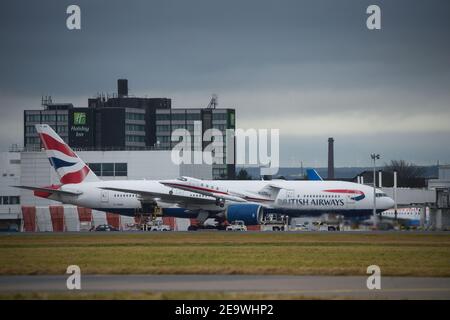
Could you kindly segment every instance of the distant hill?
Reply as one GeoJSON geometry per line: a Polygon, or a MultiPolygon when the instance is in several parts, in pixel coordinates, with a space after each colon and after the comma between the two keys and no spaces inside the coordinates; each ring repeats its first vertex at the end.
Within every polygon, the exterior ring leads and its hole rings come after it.
{"type": "MultiPolygon", "coordinates": [[[[370,167],[335,167],[335,179],[349,179],[354,177],[365,171],[372,170],[374,169],[370,167]]],[[[285,167],[280,167],[277,176],[272,178],[280,177],[284,177],[289,180],[302,179],[302,170],[301,168],[285,167]]],[[[438,166],[424,166],[424,173],[422,177],[426,179],[434,178],[438,177],[438,166]]],[[[260,179],[260,171],[259,167],[247,167],[244,168],[253,179],[260,179]]],[[[327,177],[327,168],[314,168],[325,180],[327,177]]],[[[236,172],[243,168],[241,167],[237,167],[236,172]]],[[[306,168],[304,168],[303,171],[306,172],[306,168]]]]}

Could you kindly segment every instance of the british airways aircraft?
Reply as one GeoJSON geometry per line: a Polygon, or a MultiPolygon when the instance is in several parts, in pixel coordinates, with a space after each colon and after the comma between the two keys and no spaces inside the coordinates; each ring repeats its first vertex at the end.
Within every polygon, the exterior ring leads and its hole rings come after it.
{"type": "MultiPolygon", "coordinates": [[[[42,197],[68,204],[131,216],[156,206],[161,208],[164,216],[195,218],[202,224],[209,218],[215,218],[218,222],[242,220],[248,225],[260,224],[265,212],[277,212],[295,216],[328,213],[335,213],[352,217],[372,215],[373,206],[373,187],[342,181],[287,181],[281,180],[261,181],[203,180],[186,177],[170,180],[124,180],[102,181],[95,174],[57,134],[48,124],[39,124],[36,128],[51,164],[59,176],[60,184],[42,187],[28,186],[17,187],[34,191],[35,196],[42,197]]],[[[393,207],[395,202],[380,190],[376,190],[376,211],[381,212],[393,207]]]]}

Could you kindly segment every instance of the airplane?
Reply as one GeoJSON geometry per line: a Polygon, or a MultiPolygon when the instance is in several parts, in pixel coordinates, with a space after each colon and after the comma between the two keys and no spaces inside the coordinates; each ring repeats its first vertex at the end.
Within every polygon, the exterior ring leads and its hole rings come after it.
{"type": "MultiPolygon", "coordinates": [[[[285,214],[291,217],[321,215],[325,213],[339,214],[345,217],[367,217],[373,214],[373,187],[344,181],[322,181],[318,180],[308,181],[295,181],[277,180],[261,181],[203,180],[186,177],[182,177],[174,180],[161,180],[160,183],[172,188],[197,193],[202,196],[213,197],[218,201],[219,205],[225,207],[226,217],[228,221],[243,220],[247,225],[258,224],[261,220],[264,212],[285,214]]],[[[376,212],[380,213],[394,206],[394,201],[380,190],[376,188],[376,212]]]]}
{"type": "MultiPolygon", "coordinates": [[[[190,218],[196,218],[201,226],[209,218],[214,218],[218,222],[242,220],[248,225],[260,224],[266,212],[275,212],[294,216],[329,213],[336,213],[350,216],[371,215],[373,206],[373,187],[342,181],[299,181],[271,180],[267,181],[203,180],[187,177],[169,180],[125,180],[103,181],[96,175],[56,133],[48,124],[37,124],[36,128],[51,164],[58,174],[61,184],[42,187],[28,186],[15,186],[24,189],[32,190],[35,196],[46,198],[64,203],[97,210],[133,216],[138,212],[148,212],[156,207],[161,208],[163,216],[190,218]]],[[[393,207],[394,201],[377,188],[376,192],[378,213],[393,207]]]]}
{"type": "MultiPolygon", "coordinates": [[[[420,226],[421,220],[421,213],[419,208],[399,208],[396,215],[395,210],[390,209],[381,213],[380,216],[381,221],[390,222],[396,222],[403,225],[410,227],[416,227],[420,226]]],[[[427,217],[426,213],[424,217],[426,224],[427,217]]]]}

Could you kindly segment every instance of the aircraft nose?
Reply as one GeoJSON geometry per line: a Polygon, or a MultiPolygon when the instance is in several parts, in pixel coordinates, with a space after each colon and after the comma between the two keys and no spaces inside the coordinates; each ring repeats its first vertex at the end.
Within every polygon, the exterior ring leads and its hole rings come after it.
{"type": "Polygon", "coordinates": [[[393,208],[395,203],[393,199],[389,197],[388,196],[385,200],[386,209],[388,209],[393,208]]]}

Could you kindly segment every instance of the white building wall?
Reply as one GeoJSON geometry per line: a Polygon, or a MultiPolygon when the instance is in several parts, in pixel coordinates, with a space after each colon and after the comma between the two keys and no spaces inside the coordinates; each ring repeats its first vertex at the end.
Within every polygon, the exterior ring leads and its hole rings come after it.
{"type": "MultiPolygon", "coordinates": [[[[49,186],[53,184],[60,184],[60,183],[55,172],[52,168],[47,157],[44,152],[21,152],[21,164],[20,185],[31,186],[49,186]]],[[[22,189],[20,192],[22,205],[31,206],[37,206],[56,205],[60,203],[57,202],[34,196],[32,191],[22,189]]]]}
{"type": "Polygon", "coordinates": [[[128,164],[128,173],[127,177],[102,177],[102,179],[106,180],[141,179],[166,179],[170,177],[177,177],[179,174],[179,166],[174,164],[171,160],[171,151],[85,151],[83,152],[78,152],[79,157],[83,159],[87,163],[107,163],[109,162],[120,163],[124,162],[128,164]]]}
{"type": "Polygon", "coordinates": [[[20,214],[20,204],[3,204],[2,197],[20,196],[20,190],[11,186],[20,184],[20,152],[0,152],[0,219],[17,219],[20,214]]]}

